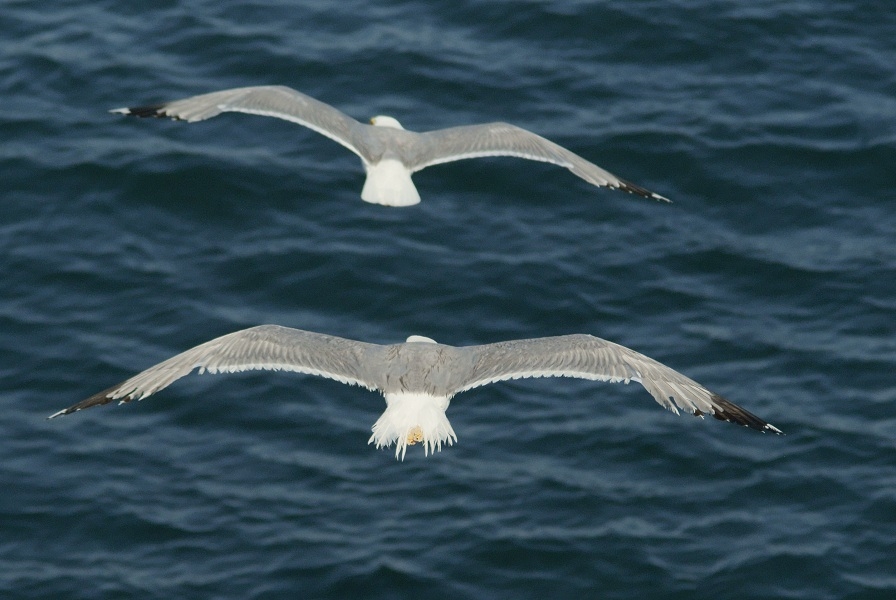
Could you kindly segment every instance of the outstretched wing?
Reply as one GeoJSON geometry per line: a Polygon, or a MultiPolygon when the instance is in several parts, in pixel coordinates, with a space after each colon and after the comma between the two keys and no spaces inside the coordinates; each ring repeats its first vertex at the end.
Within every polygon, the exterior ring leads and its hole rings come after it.
{"type": "Polygon", "coordinates": [[[359,342],[338,337],[273,325],[263,325],[228,334],[195,347],[158,364],[121,383],[54,414],[50,418],[115,401],[123,403],[144,398],[159,391],[198,368],[200,372],[214,373],[253,370],[281,370],[322,376],[348,384],[376,389],[375,379],[368,374],[367,361],[381,346],[359,342]]]}
{"type": "Polygon", "coordinates": [[[223,112],[238,112],[280,118],[305,126],[341,144],[367,161],[363,135],[364,125],[331,106],[285,86],[255,86],[224,90],[160,104],[135,107],[114,109],[110,112],[141,117],[168,117],[189,122],[201,121],[218,115],[223,112]]]}
{"type": "Polygon", "coordinates": [[[487,124],[457,127],[422,133],[418,139],[408,165],[412,172],[441,163],[470,158],[494,156],[510,156],[555,164],[566,168],[576,175],[594,185],[617,189],[645,197],[668,202],[667,198],[632,183],[623,180],[572,152],[544,138],[522,128],[505,123],[498,122],[487,124]]]}
{"type": "Polygon", "coordinates": [[[614,382],[636,381],[642,384],[660,405],[676,413],[681,409],[698,416],[709,414],[718,419],[733,422],[761,431],[781,432],[777,428],[676,371],[644,355],[623,346],[589,335],[569,335],[563,336],[511,341],[459,349],[473,353],[474,365],[464,383],[456,392],[503,380],[534,377],[569,377],[614,382]]]}

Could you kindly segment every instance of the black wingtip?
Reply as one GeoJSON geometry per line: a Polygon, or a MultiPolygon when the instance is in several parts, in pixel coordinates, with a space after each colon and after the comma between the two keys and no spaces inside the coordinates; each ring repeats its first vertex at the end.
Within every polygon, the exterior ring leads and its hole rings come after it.
{"type": "Polygon", "coordinates": [[[166,104],[158,104],[156,105],[150,105],[134,107],[130,107],[114,109],[110,112],[143,118],[147,118],[151,117],[156,118],[163,118],[168,117],[176,119],[177,118],[166,113],[165,110],[166,104]]]}
{"type": "Polygon", "coordinates": [[[123,385],[119,384],[94,395],[65,409],[59,411],[46,418],[51,419],[61,416],[64,416],[90,407],[102,405],[112,402],[117,402],[121,403],[130,401],[133,399],[130,394],[125,394],[117,398],[113,398],[112,395],[119,391],[123,385]]]}
{"type": "Polygon", "coordinates": [[[619,180],[619,185],[617,189],[640,196],[645,198],[667,203],[671,203],[671,200],[665,197],[650,191],[645,188],[624,180],[619,180]]]}
{"type": "MultiPolygon", "coordinates": [[[[780,430],[762,419],[737,405],[718,395],[713,395],[711,401],[714,407],[715,411],[712,415],[716,419],[735,423],[765,433],[769,432],[781,435],[785,434],[780,430]]],[[[698,416],[702,416],[701,412],[697,411],[698,416]]]]}

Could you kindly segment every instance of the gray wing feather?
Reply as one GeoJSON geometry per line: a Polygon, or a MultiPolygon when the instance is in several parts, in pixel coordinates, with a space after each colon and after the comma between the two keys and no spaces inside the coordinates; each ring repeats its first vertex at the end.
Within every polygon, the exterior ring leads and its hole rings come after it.
{"type": "Polygon", "coordinates": [[[305,126],[339,143],[366,160],[364,142],[363,125],[334,107],[285,86],[255,86],[224,90],[156,105],[115,109],[110,112],[143,117],[168,117],[189,122],[194,122],[212,118],[224,112],[238,112],[280,118],[305,126]]]}
{"type": "Polygon", "coordinates": [[[368,375],[367,360],[383,347],[337,337],[273,325],[263,325],[228,334],[195,347],[158,364],[113,387],[54,414],[50,418],[115,401],[122,403],[141,399],[157,392],[196,369],[200,372],[219,373],[252,370],[282,370],[322,376],[348,384],[376,389],[377,379],[368,375]]]}
{"type": "Polygon", "coordinates": [[[569,377],[614,382],[640,382],[660,405],[676,413],[681,409],[698,416],[709,414],[721,420],[730,421],[759,430],[780,433],[778,429],[678,372],[644,355],[623,346],[589,335],[571,335],[511,341],[462,349],[474,354],[473,366],[465,383],[457,392],[503,380],[534,377],[569,377]]]}
{"type": "Polygon", "coordinates": [[[408,166],[413,172],[440,163],[470,158],[494,156],[510,156],[555,164],[566,168],[576,175],[594,185],[618,189],[656,200],[669,201],[666,198],[622,179],[555,143],[522,128],[501,122],[457,127],[421,133],[415,155],[410,157],[411,162],[408,166]]]}

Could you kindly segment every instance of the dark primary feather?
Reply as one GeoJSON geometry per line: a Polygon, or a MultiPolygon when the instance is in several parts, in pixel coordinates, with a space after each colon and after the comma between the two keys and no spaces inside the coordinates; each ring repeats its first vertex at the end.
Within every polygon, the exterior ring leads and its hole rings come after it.
{"type": "MultiPolygon", "coordinates": [[[[779,434],[783,434],[782,431],[741,407],[714,393],[711,400],[715,410],[711,415],[716,419],[734,423],[760,431],[764,433],[769,431],[779,434]]],[[[699,413],[695,412],[695,416],[703,416],[699,413]]]]}
{"type": "Polygon", "coordinates": [[[168,117],[178,119],[177,115],[168,115],[164,110],[166,104],[159,104],[155,105],[151,105],[127,108],[127,110],[129,115],[143,118],[148,118],[152,117],[157,118],[163,118],[168,117]]]}

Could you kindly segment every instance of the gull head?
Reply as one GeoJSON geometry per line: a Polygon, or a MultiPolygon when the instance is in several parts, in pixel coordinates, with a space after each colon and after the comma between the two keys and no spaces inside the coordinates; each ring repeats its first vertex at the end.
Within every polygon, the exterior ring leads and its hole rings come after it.
{"type": "Polygon", "coordinates": [[[403,460],[408,446],[421,443],[427,456],[437,450],[441,452],[442,444],[452,445],[457,441],[457,437],[445,413],[450,402],[449,398],[422,393],[395,393],[385,395],[387,408],[372,427],[372,435],[367,443],[374,443],[376,448],[387,447],[395,443],[395,451],[396,459],[403,460]]]}
{"type": "Polygon", "coordinates": [[[375,126],[382,127],[386,127],[395,129],[404,130],[400,123],[394,118],[387,116],[383,116],[379,115],[381,116],[376,116],[370,119],[370,123],[375,126]]]}
{"type": "Polygon", "coordinates": [[[416,335],[412,335],[407,338],[406,343],[425,343],[436,344],[437,342],[430,338],[424,336],[416,335]]]}

